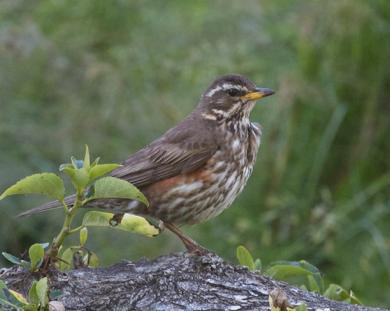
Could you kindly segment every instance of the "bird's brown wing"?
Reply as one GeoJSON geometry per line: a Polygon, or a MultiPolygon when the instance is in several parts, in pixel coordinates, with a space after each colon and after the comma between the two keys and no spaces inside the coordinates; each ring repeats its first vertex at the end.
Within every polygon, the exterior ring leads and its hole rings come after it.
{"type": "Polygon", "coordinates": [[[217,147],[211,137],[204,138],[196,137],[196,131],[178,126],[165,134],[163,137],[135,153],[132,156],[122,163],[122,166],[112,172],[112,176],[124,179],[141,188],[154,183],[160,180],[175,176],[183,173],[187,173],[195,170],[202,166],[216,152],[217,147]]]}
{"type": "MultiPolygon", "coordinates": [[[[122,166],[112,172],[111,176],[121,178],[130,182],[139,188],[152,184],[160,180],[195,170],[205,163],[215,152],[217,148],[207,147],[200,148],[190,144],[160,143],[156,142],[142,149],[122,163],[122,166]]],[[[57,208],[62,207],[61,203],[57,201],[53,201],[25,212],[18,215],[18,217],[22,217],[51,210],[57,208]]],[[[70,205],[73,204],[75,195],[65,198],[66,203],[70,205]]]]}
{"type": "Polygon", "coordinates": [[[145,148],[136,153],[124,162],[121,167],[112,172],[112,176],[124,179],[130,182],[140,188],[154,183],[160,180],[164,179],[184,173],[190,172],[195,170],[202,166],[215,152],[216,148],[196,148],[187,145],[167,144],[157,144],[145,148]]]}

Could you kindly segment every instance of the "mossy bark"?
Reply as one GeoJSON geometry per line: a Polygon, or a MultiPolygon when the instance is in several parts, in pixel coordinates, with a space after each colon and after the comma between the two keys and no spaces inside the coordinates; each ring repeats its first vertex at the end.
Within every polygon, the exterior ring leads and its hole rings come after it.
{"type": "MultiPolygon", "coordinates": [[[[61,294],[55,299],[62,302],[67,310],[221,310],[269,310],[269,294],[277,288],[287,296],[289,306],[295,306],[301,303],[305,303],[309,310],[378,311],[383,309],[347,304],[327,299],[317,294],[308,292],[259,274],[248,271],[245,267],[230,265],[214,254],[198,257],[183,253],[159,257],[154,260],[141,260],[135,263],[124,261],[107,268],[90,269],[84,268],[67,272],[51,271],[49,277],[51,290],[59,290],[61,294]]],[[[14,267],[0,272],[0,279],[4,280],[10,288],[26,294],[34,276],[18,267],[14,267]]]]}

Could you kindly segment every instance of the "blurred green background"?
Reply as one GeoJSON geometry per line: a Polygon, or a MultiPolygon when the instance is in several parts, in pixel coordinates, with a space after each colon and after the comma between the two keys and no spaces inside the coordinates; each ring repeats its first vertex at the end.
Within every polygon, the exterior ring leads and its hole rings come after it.
{"type": "MultiPolygon", "coordinates": [[[[276,89],[276,95],[259,103],[251,119],[262,122],[264,135],[255,171],[245,191],[229,210],[207,223],[185,229],[192,237],[230,261],[234,261],[236,245],[243,244],[265,263],[279,259],[294,260],[305,259],[319,267],[327,279],[353,289],[364,303],[381,306],[390,305],[390,46],[390,0],[294,1],[255,0],[239,1],[158,1],[106,1],[102,0],[64,1],[2,0],[0,8],[0,190],[26,175],[43,171],[54,171],[72,155],[82,157],[84,143],[88,143],[93,154],[106,162],[119,162],[178,122],[192,110],[205,88],[218,75],[234,72],[246,75],[259,85],[276,89]]],[[[0,250],[20,255],[31,243],[48,241],[59,228],[62,217],[60,210],[28,219],[14,219],[15,214],[43,202],[42,197],[11,197],[0,203],[0,250]]],[[[134,260],[142,256],[152,257],[183,249],[178,240],[167,232],[153,240],[112,230],[90,230],[89,247],[96,251],[105,266],[126,258],[134,260]]]]}

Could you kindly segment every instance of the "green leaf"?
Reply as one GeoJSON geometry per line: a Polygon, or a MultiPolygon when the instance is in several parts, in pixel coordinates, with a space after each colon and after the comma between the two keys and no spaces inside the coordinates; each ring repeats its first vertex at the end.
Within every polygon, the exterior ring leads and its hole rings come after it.
{"type": "Polygon", "coordinates": [[[261,271],[262,269],[262,263],[260,259],[258,258],[257,258],[254,263],[255,267],[256,272],[257,271],[261,271]]]}
{"type": "Polygon", "coordinates": [[[90,158],[89,149],[88,145],[85,145],[85,154],[83,163],[83,167],[87,170],[89,170],[90,166],[90,158]]]}
{"type": "Polygon", "coordinates": [[[307,270],[313,273],[314,274],[321,274],[320,270],[315,266],[311,264],[305,260],[301,260],[298,262],[291,261],[289,262],[287,260],[287,263],[289,263],[293,264],[298,265],[307,270]]]}
{"type": "Polygon", "coordinates": [[[28,293],[28,297],[30,302],[36,305],[40,304],[39,303],[39,297],[38,297],[36,289],[37,281],[34,281],[31,285],[31,286],[28,293]]]}
{"type": "Polygon", "coordinates": [[[31,263],[28,261],[26,261],[22,259],[20,263],[21,266],[26,269],[29,270],[31,269],[31,263]]]}
{"type": "Polygon", "coordinates": [[[5,293],[8,289],[4,281],[0,279],[0,299],[3,299],[7,300],[7,295],[6,297],[5,293]]]}
{"type": "Polygon", "coordinates": [[[91,162],[91,167],[92,167],[96,166],[99,162],[100,161],[100,157],[97,157],[93,162],[92,164],[91,162]]]}
{"type": "Polygon", "coordinates": [[[299,311],[306,311],[308,310],[306,304],[301,304],[299,305],[292,310],[299,311]]]}
{"type": "MultiPolygon", "coordinates": [[[[14,308],[14,310],[19,310],[18,306],[14,304],[13,304],[7,300],[5,299],[0,298],[0,303],[5,305],[10,306],[14,308]]],[[[0,311],[3,311],[3,309],[0,309],[0,311]]]]}
{"type": "Polygon", "coordinates": [[[313,280],[310,280],[310,278],[308,278],[309,285],[309,289],[311,287],[310,282],[315,281],[316,285],[313,284],[316,289],[312,289],[312,291],[316,291],[317,292],[322,293],[325,289],[324,281],[321,273],[319,269],[313,265],[308,262],[304,260],[300,260],[298,265],[312,273],[311,278],[313,278],[313,280]]]}
{"type": "Polygon", "coordinates": [[[64,271],[70,270],[72,267],[73,260],[73,256],[74,250],[73,252],[72,248],[67,248],[62,254],[60,258],[61,258],[59,265],[59,270],[64,271]]]}
{"type": "Polygon", "coordinates": [[[311,274],[311,272],[303,268],[298,266],[288,265],[276,265],[272,266],[266,270],[266,274],[273,278],[275,278],[281,280],[286,280],[292,277],[303,276],[307,276],[311,274]]]}
{"type": "Polygon", "coordinates": [[[114,164],[97,164],[93,166],[91,166],[89,173],[90,178],[90,182],[91,182],[104,175],[107,174],[117,168],[121,166],[121,165],[112,163],[114,164]]]}
{"type": "Polygon", "coordinates": [[[130,183],[124,180],[118,178],[112,177],[103,177],[95,182],[94,187],[94,193],[87,201],[95,199],[108,198],[115,198],[130,199],[137,200],[147,205],[149,204],[145,196],[134,186],[130,183]]]}
{"type": "Polygon", "coordinates": [[[87,240],[88,236],[88,229],[85,227],[80,230],[80,246],[84,246],[87,240]]]}
{"type": "Polygon", "coordinates": [[[4,257],[10,262],[14,264],[19,265],[21,264],[21,259],[13,255],[6,252],[2,252],[3,257],[4,257]]]}
{"type": "Polygon", "coordinates": [[[73,165],[69,163],[64,163],[59,166],[59,171],[61,172],[68,168],[74,169],[73,165]]]}
{"type": "Polygon", "coordinates": [[[90,211],[85,214],[83,219],[82,226],[88,226],[109,227],[121,230],[128,231],[144,235],[151,237],[158,235],[160,233],[159,229],[152,225],[144,218],[139,216],[128,214],[124,214],[121,223],[116,226],[111,226],[110,221],[115,214],[110,213],[94,211],[90,211]]]}
{"type": "Polygon", "coordinates": [[[21,294],[13,290],[9,289],[8,290],[12,295],[15,299],[23,305],[28,305],[28,302],[26,298],[21,294]]]}
{"type": "Polygon", "coordinates": [[[357,304],[361,304],[361,301],[356,297],[352,291],[349,292],[339,285],[335,284],[330,284],[328,288],[326,290],[323,295],[328,298],[333,300],[342,301],[347,301],[350,303],[357,304]]]}
{"type": "Polygon", "coordinates": [[[36,174],[26,177],[4,191],[0,197],[0,201],[1,200],[8,196],[12,195],[21,194],[41,194],[54,199],[61,201],[64,197],[65,190],[63,182],[58,176],[52,173],[42,173],[40,174],[36,174]]]}
{"type": "Polygon", "coordinates": [[[266,270],[265,273],[275,278],[300,286],[304,285],[311,290],[322,292],[324,291],[324,282],[320,272],[317,268],[304,260],[299,261],[278,261],[271,263],[271,267],[266,270]]]}
{"type": "Polygon", "coordinates": [[[47,306],[48,302],[49,302],[48,295],[48,282],[47,277],[44,277],[37,282],[36,287],[36,292],[41,306],[47,306]]]}
{"type": "Polygon", "coordinates": [[[41,244],[37,243],[35,244],[33,244],[29,249],[29,256],[31,263],[31,271],[36,271],[36,270],[41,263],[43,259],[44,255],[44,249],[41,244]]]}
{"type": "Polygon", "coordinates": [[[309,291],[317,292],[320,293],[320,289],[318,284],[314,277],[312,276],[314,275],[308,275],[307,278],[308,279],[309,291]]]}
{"type": "Polygon", "coordinates": [[[84,189],[89,182],[89,175],[88,171],[84,168],[76,169],[72,167],[66,167],[62,169],[70,178],[74,187],[79,190],[84,189]]]}
{"type": "Polygon", "coordinates": [[[357,298],[352,290],[351,289],[349,295],[351,302],[349,303],[362,305],[362,301],[361,303],[360,299],[357,298]]]}
{"type": "Polygon", "coordinates": [[[35,304],[30,303],[27,305],[23,306],[23,311],[35,311],[39,310],[39,306],[35,304]]]}
{"type": "Polygon", "coordinates": [[[94,252],[92,252],[89,254],[89,258],[88,267],[95,268],[97,268],[99,265],[99,260],[97,256],[94,252]]]}
{"type": "Polygon", "coordinates": [[[349,296],[346,290],[341,287],[340,285],[334,284],[330,284],[329,286],[324,293],[324,296],[330,299],[335,300],[343,300],[347,298],[349,296]]]}
{"type": "Polygon", "coordinates": [[[4,281],[0,280],[0,310],[4,310],[2,309],[1,308],[1,304],[14,307],[15,310],[19,310],[20,308],[18,307],[22,305],[21,304],[13,295],[13,294],[10,289],[8,289],[4,281]]]}
{"type": "Polygon", "coordinates": [[[249,268],[249,270],[254,271],[255,269],[255,264],[252,256],[250,253],[244,246],[240,245],[239,247],[238,245],[236,252],[236,256],[240,264],[249,268]]]}

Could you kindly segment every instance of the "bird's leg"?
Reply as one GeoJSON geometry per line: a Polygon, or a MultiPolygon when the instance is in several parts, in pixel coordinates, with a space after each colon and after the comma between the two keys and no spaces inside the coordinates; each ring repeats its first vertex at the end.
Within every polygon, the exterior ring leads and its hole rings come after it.
{"type": "Polygon", "coordinates": [[[176,226],[170,223],[164,222],[164,226],[180,238],[186,248],[188,252],[201,256],[210,253],[209,251],[201,246],[196,242],[187,236],[176,226]]]}

